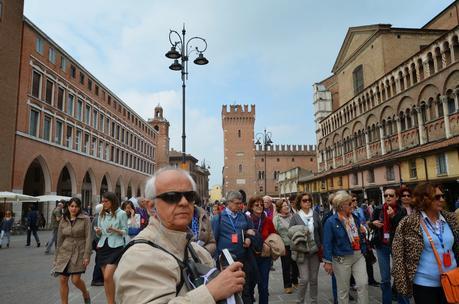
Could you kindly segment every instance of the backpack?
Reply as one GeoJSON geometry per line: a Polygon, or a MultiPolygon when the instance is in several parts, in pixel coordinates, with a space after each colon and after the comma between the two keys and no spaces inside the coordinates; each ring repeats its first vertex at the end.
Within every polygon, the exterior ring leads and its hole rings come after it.
{"type": "Polygon", "coordinates": [[[138,244],[146,244],[152,247],[160,250],[168,254],[174,258],[178,264],[180,269],[180,280],[176,286],[176,296],[177,296],[185,283],[189,291],[216,277],[220,273],[216,268],[212,268],[201,263],[195,251],[189,242],[187,243],[183,261],[176,257],[175,255],[159,245],[154,243],[151,241],[143,239],[134,239],[127,244],[123,249],[117,260],[118,263],[123,254],[132,246],[138,244]],[[192,259],[189,261],[189,254],[191,254],[192,259]]]}

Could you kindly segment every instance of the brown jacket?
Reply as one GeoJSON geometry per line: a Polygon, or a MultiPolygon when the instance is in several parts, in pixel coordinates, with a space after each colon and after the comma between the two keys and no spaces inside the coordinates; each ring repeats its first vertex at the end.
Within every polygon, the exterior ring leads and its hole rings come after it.
{"type": "Polygon", "coordinates": [[[57,272],[63,272],[66,266],[68,265],[67,271],[71,273],[74,272],[80,272],[85,271],[85,267],[83,265],[83,260],[90,258],[92,248],[91,247],[92,238],[91,235],[91,222],[89,217],[83,214],[77,216],[76,221],[73,226],[71,224],[69,220],[62,218],[59,223],[57,242],[57,247],[54,258],[55,266],[54,270],[57,272]]]}
{"type": "MultiPolygon", "coordinates": [[[[413,282],[423,249],[424,249],[423,232],[421,231],[420,220],[420,213],[416,211],[402,219],[397,228],[392,246],[393,262],[392,275],[393,275],[397,290],[400,294],[407,295],[412,295],[413,282]]],[[[450,212],[442,211],[441,213],[451,229],[454,235],[455,242],[453,248],[456,260],[459,258],[459,225],[455,214],[450,212]]]]}
{"type": "MultiPolygon", "coordinates": [[[[180,268],[176,260],[169,254],[159,249],[154,248],[146,244],[136,244],[131,247],[125,252],[120,261],[114,275],[117,303],[134,303],[138,304],[153,303],[193,303],[212,304],[216,303],[205,285],[189,291],[184,284],[177,297],[176,295],[176,286],[181,277],[180,272],[180,268]]],[[[187,233],[183,232],[170,230],[161,225],[156,218],[150,216],[150,222],[148,226],[137,235],[134,239],[142,239],[149,240],[167,250],[181,260],[183,260],[185,247],[187,243],[187,233]]],[[[195,243],[191,243],[201,262],[209,266],[214,267],[214,262],[208,252],[203,248],[195,243]]]]}
{"type": "Polygon", "coordinates": [[[199,215],[199,237],[198,235],[199,240],[203,242],[204,243],[204,247],[212,256],[215,252],[216,248],[216,243],[212,230],[210,217],[204,209],[200,207],[195,207],[198,209],[199,215]]]}

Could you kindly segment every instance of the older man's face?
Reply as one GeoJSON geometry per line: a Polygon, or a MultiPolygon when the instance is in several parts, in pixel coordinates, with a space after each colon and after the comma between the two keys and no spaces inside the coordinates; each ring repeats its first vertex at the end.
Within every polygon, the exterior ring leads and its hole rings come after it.
{"type": "Polygon", "coordinates": [[[268,197],[263,199],[264,207],[266,209],[270,209],[272,205],[272,199],[268,197]]]}
{"type": "MultiPolygon", "coordinates": [[[[160,198],[155,199],[155,204],[157,212],[162,224],[168,229],[180,231],[187,231],[187,228],[192,219],[194,208],[194,202],[188,202],[186,198],[183,195],[177,204],[169,203],[160,198]]],[[[192,185],[188,178],[182,174],[176,171],[165,171],[156,178],[156,188],[157,196],[169,192],[182,192],[193,191],[192,185]]]]}

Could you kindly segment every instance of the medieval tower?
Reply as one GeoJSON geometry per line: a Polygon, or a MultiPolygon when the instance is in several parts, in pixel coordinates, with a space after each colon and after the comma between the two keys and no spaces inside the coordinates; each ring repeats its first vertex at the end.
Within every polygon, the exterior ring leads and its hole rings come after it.
{"type": "Polygon", "coordinates": [[[254,166],[255,158],[254,133],[255,115],[255,105],[243,105],[229,105],[229,111],[227,105],[223,105],[222,110],[222,126],[224,134],[224,154],[223,181],[223,193],[233,190],[237,190],[241,192],[245,200],[256,194],[256,178],[254,166]]]}
{"type": "Polygon", "coordinates": [[[151,120],[149,120],[149,124],[153,126],[153,127],[159,134],[156,143],[157,143],[156,150],[156,155],[154,155],[158,169],[159,168],[169,165],[169,131],[170,123],[164,118],[163,113],[163,109],[160,105],[156,105],[154,112],[154,118],[151,120]]]}

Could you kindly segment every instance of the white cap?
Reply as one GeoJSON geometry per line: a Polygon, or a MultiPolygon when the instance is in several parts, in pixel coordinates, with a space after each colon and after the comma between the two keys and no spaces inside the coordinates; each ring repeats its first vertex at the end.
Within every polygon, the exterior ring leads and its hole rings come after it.
{"type": "Polygon", "coordinates": [[[132,197],[128,200],[132,202],[135,208],[138,208],[139,207],[138,200],[134,197],[132,197]]]}

